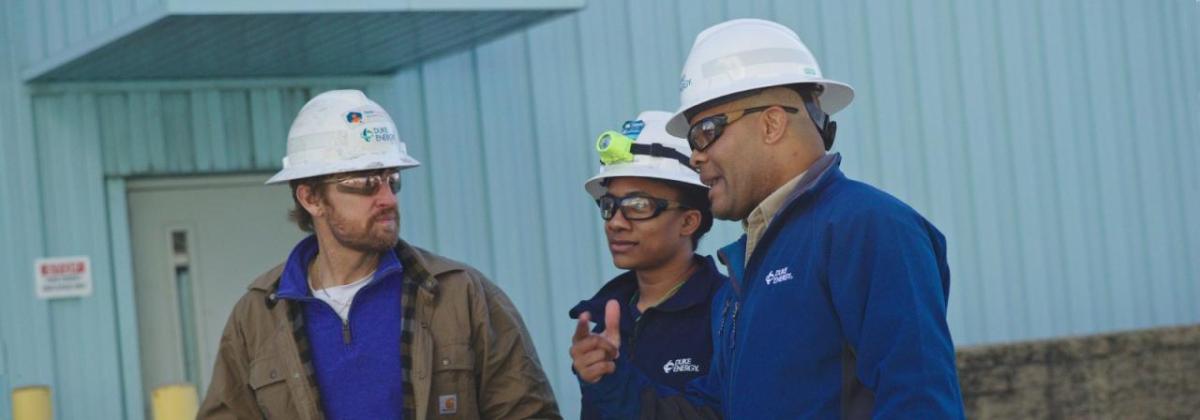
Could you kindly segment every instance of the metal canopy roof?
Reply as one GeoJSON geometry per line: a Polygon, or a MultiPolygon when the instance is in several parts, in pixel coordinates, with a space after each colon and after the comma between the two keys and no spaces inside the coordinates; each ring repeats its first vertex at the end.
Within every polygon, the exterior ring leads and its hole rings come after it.
{"type": "Polygon", "coordinates": [[[66,56],[54,57],[24,72],[26,80],[38,82],[65,81],[226,78],[390,74],[401,67],[485,41],[574,9],[559,9],[511,10],[399,11],[225,14],[169,14],[106,42],[91,42],[95,47],[66,56]]]}

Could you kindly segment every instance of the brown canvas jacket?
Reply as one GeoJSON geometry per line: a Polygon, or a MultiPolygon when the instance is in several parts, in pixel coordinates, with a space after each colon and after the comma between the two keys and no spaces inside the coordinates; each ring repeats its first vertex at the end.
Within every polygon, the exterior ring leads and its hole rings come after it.
{"type": "MultiPolygon", "coordinates": [[[[475,269],[399,241],[395,250],[404,267],[402,353],[406,420],[460,419],[562,418],[522,318],[504,293],[475,269]]],[[[221,338],[211,382],[197,418],[209,419],[240,419],[259,418],[312,420],[323,419],[299,304],[274,297],[284,267],[280,264],[257,278],[234,307],[221,338]]]]}

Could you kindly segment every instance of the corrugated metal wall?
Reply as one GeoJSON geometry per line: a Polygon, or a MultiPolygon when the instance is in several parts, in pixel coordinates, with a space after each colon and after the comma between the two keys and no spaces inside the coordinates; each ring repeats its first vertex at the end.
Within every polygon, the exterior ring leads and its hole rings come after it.
{"type": "MultiPolygon", "coordinates": [[[[42,239],[34,173],[36,168],[30,127],[23,122],[28,118],[28,98],[20,84],[14,49],[18,39],[7,25],[0,27],[0,251],[0,392],[0,413],[11,413],[9,393],[11,384],[28,384],[46,381],[52,369],[48,363],[36,363],[41,352],[35,349],[51,349],[46,304],[33,300],[32,281],[21,281],[31,277],[33,258],[39,256],[42,239]]],[[[7,22],[7,8],[0,4],[0,22],[7,22]]]]}
{"type": "Polygon", "coordinates": [[[107,0],[101,1],[79,0],[8,0],[6,5],[9,9],[7,22],[12,34],[21,34],[19,48],[12,57],[19,63],[18,75],[25,79],[29,72],[36,72],[76,57],[81,52],[93,48],[97,42],[102,42],[122,36],[162,16],[165,9],[166,0],[107,0]]]}
{"type": "MultiPolygon", "coordinates": [[[[362,87],[389,109],[422,167],[406,173],[402,208],[405,239],[476,265],[505,288],[523,312],[566,411],[576,412],[578,394],[567,355],[571,325],[565,311],[615,273],[603,245],[599,220],[581,185],[597,164],[589,151],[592,137],[645,109],[674,109],[679,68],[694,35],[708,25],[733,17],[768,17],[795,28],[821,60],[826,75],[855,85],[857,101],[838,117],[846,173],[892,192],[928,216],[948,236],[953,276],[949,323],[959,346],[1200,321],[1200,219],[1193,214],[1200,201],[1200,7],[1193,0],[956,2],[947,0],[817,2],[775,1],[593,1],[581,12],[403,71],[391,78],[336,81],[202,82],[38,86],[31,104],[19,98],[23,89],[0,78],[0,123],[4,144],[0,188],[0,258],[6,278],[0,332],[7,342],[8,382],[53,381],[68,419],[87,413],[121,413],[96,389],[111,389],[133,367],[117,368],[125,326],[114,299],[121,291],[121,246],[109,244],[111,216],[103,212],[125,176],[274,170],[283,152],[287,124],[306,97],[330,87],[362,87]],[[33,301],[27,272],[34,256],[90,253],[97,267],[97,293],[90,303],[33,301]]],[[[741,234],[737,224],[722,223],[701,246],[707,252],[741,234]]],[[[0,382],[7,378],[0,358],[0,382]]]]}

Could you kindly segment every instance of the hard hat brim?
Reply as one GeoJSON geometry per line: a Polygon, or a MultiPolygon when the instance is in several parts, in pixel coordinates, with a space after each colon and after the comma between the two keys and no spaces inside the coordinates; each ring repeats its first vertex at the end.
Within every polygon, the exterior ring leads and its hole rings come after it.
{"type": "Polygon", "coordinates": [[[420,162],[409,156],[402,154],[395,154],[390,156],[368,155],[334,164],[316,165],[308,165],[291,168],[284,168],[265,182],[266,186],[283,183],[293,180],[333,174],[369,170],[395,168],[399,170],[403,170],[419,166],[420,162]]]}
{"type": "Polygon", "coordinates": [[[632,177],[670,181],[693,185],[707,189],[708,187],[701,182],[698,175],[683,167],[673,160],[662,158],[645,158],[659,160],[663,162],[652,161],[625,163],[605,166],[600,173],[587,180],[584,186],[586,191],[595,200],[607,193],[607,189],[603,184],[603,180],[621,177],[632,177]]]}
{"type": "Polygon", "coordinates": [[[818,84],[824,86],[824,91],[819,98],[822,110],[831,116],[847,107],[853,101],[854,91],[852,87],[846,83],[820,78],[797,81],[789,81],[782,83],[775,81],[769,81],[764,83],[754,84],[738,89],[716,98],[711,98],[692,104],[683,104],[667,123],[666,128],[667,133],[677,137],[686,138],[691,124],[686,117],[687,113],[697,107],[713,100],[756,89],[796,84],[818,84]]]}

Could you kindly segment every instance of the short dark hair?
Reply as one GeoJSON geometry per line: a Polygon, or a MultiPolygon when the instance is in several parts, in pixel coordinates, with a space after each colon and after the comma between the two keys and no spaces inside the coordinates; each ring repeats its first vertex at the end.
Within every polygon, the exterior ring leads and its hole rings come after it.
{"type": "Polygon", "coordinates": [[[704,187],[696,185],[675,181],[670,181],[664,180],[665,183],[679,192],[679,200],[680,204],[690,209],[698,210],[701,214],[701,224],[692,235],[691,240],[694,251],[697,247],[701,239],[711,228],[713,224],[714,218],[711,208],[711,204],[708,197],[708,189],[704,187]]]}
{"type": "Polygon", "coordinates": [[[288,212],[288,219],[295,222],[302,231],[309,233],[313,233],[314,231],[312,215],[303,207],[299,200],[297,192],[300,185],[307,185],[314,195],[324,201],[324,196],[326,183],[322,182],[326,177],[322,176],[292,180],[289,183],[294,203],[294,207],[288,212]]]}

